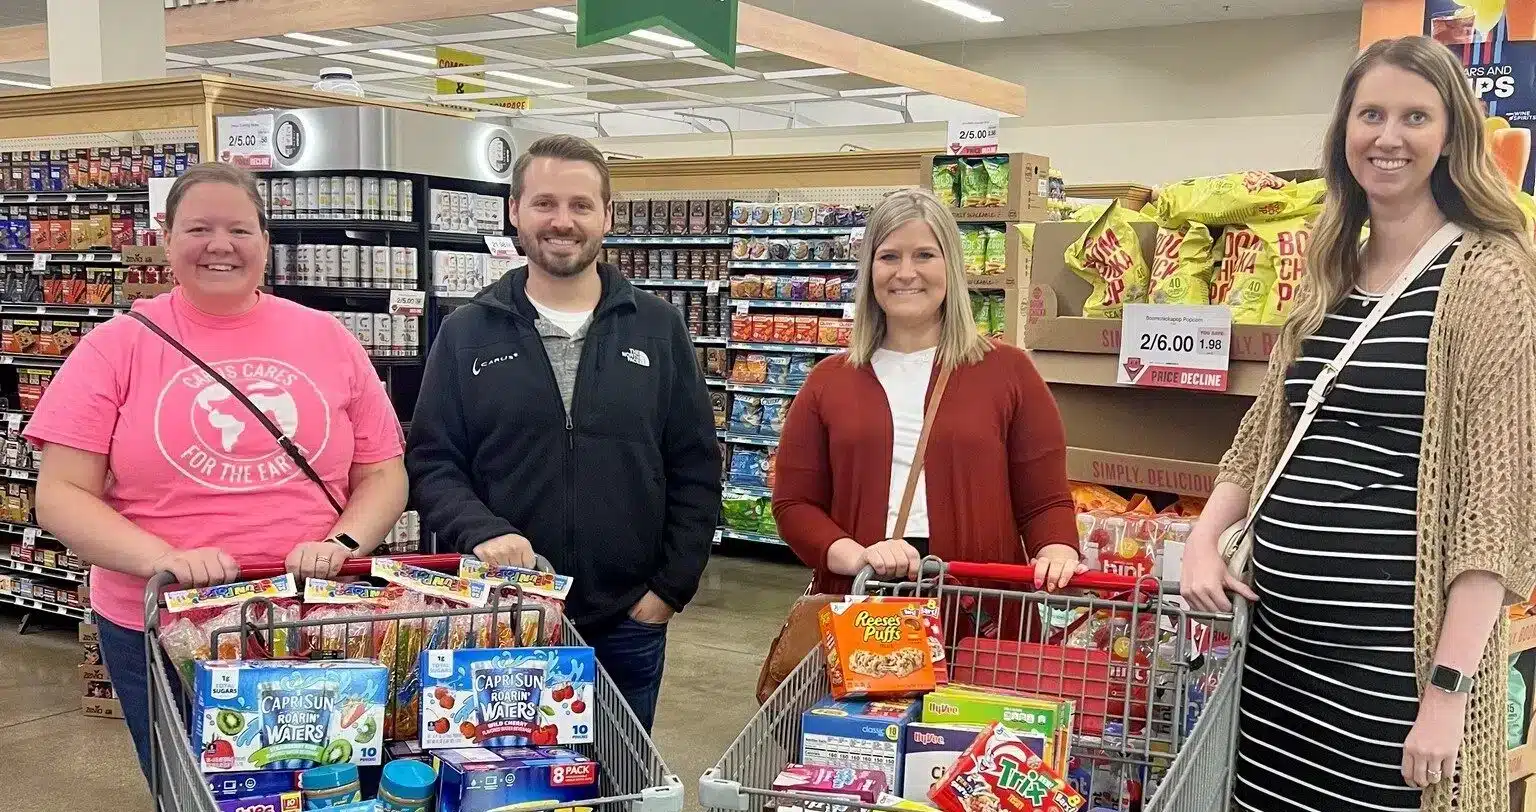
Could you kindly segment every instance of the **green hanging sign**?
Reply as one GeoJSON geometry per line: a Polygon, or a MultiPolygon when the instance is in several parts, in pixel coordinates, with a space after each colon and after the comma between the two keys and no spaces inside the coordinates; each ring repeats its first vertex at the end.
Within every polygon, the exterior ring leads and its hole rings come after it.
{"type": "Polygon", "coordinates": [[[578,0],[578,17],[576,39],[578,47],[599,43],[651,26],[662,26],[691,41],[711,56],[731,67],[735,67],[738,0],[578,0]]]}

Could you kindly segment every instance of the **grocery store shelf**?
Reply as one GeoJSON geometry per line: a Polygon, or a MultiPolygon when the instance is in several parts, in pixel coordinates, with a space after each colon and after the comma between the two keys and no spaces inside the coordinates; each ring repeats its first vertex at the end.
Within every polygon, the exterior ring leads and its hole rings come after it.
{"type": "Polygon", "coordinates": [[[693,336],[693,343],[699,345],[725,345],[727,342],[724,337],[716,336],[693,336]]]}
{"type": "Polygon", "coordinates": [[[72,618],[84,622],[89,619],[89,611],[82,608],[68,606],[21,596],[6,592],[0,592],[0,602],[10,603],[21,607],[72,618]]]}
{"type": "Polygon", "coordinates": [[[4,467],[0,467],[0,477],[32,481],[36,481],[38,476],[37,471],[32,470],[4,467]]]}
{"type": "Polygon", "coordinates": [[[855,228],[863,228],[863,226],[773,226],[738,227],[732,226],[730,234],[734,236],[832,236],[851,234],[855,228]]]}
{"type": "Polygon", "coordinates": [[[736,485],[728,483],[723,486],[728,496],[730,492],[737,492],[751,496],[762,497],[772,497],[772,489],[760,486],[752,486],[736,485]]]}
{"type": "Polygon", "coordinates": [[[147,190],[137,189],[129,189],[118,191],[27,192],[11,192],[0,194],[0,204],[15,204],[100,203],[127,202],[147,202],[149,198],[147,190]]]}
{"type": "Polygon", "coordinates": [[[727,391],[744,393],[793,396],[799,391],[799,386],[761,384],[726,382],[727,391]]]}
{"type": "Polygon", "coordinates": [[[779,261],[741,260],[733,260],[728,264],[731,270],[814,270],[837,271],[856,271],[858,267],[857,262],[849,261],[795,261],[789,260],[779,261]]]}
{"type": "Polygon", "coordinates": [[[739,540],[782,546],[787,546],[783,540],[776,536],[753,532],[724,528],[721,533],[722,537],[739,540]]]}
{"type": "Polygon", "coordinates": [[[732,305],[745,305],[752,309],[794,309],[842,311],[845,307],[851,309],[854,303],[814,301],[758,300],[742,300],[738,299],[732,301],[732,305]]]}
{"type": "Polygon", "coordinates": [[[604,245],[613,246],[637,245],[674,246],[729,246],[733,239],[727,235],[611,235],[604,239],[604,245]]]}
{"type": "Polygon", "coordinates": [[[727,380],[723,378],[711,377],[706,377],[705,380],[707,386],[714,387],[722,387],[727,385],[727,380]]]}
{"type": "Polygon", "coordinates": [[[75,583],[85,583],[87,573],[83,571],[41,565],[33,563],[17,561],[4,555],[0,555],[0,568],[7,568],[20,572],[63,580],[75,583]]]}
{"type": "Polygon", "coordinates": [[[1219,465],[1211,463],[1154,457],[1077,447],[1067,447],[1067,476],[1072,480],[1143,491],[1154,491],[1206,498],[1214,487],[1219,465]]]}
{"type": "Polygon", "coordinates": [[[833,346],[751,342],[747,343],[737,342],[729,342],[728,346],[732,349],[774,352],[801,352],[833,355],[844,352],[846,348],[833,346]]]}
{"type": "Polygon", "coordinates": [[[753,445],[767,447],[777,447],[779,444],[779,438],[774,436],[762,436],[742,434],[727,432],[725,436],[726,442],[744,445],[753,445]]]}
{"type": "Polygon", "coordinates": [[[713,281],[718,288],[724,288],[726,284],[723,280],[669,279],[663,278],[630,278],[630,283],[638,287],[654,288],[707,288],[713,281]]]}
{"type": "Polygon", "coordinates": [[[0,533],[14,533],[25,537],[29,535],[35,540],[42,540],[59,541],[56,537],[34,525],[7,521],[0,521],[0,533]]]}
{"type": "Polygon", "coordinates": [[[98,317],[107,318],[129,311],[128,306],[22,303],[0,302],[0,314],[9,315],[31,315],[68,318],[98,317]]]}
{"type": "Polygon", "coordinates": [[[377,298],[388,298],[391,293],[390,289],[373,288],[300,285],[283,284],[273,286],[273,290],[279,295],[287,297],[303,294],[326,295],[377,298]]]}
{"type": "Polygon", "coordinates": [[[419,231],[419,224],[412,222],[354,219],[285,219],[269,219],[269,229],[274,231],[315,230],[346,230],[369,231],[413,232],[419,231]]]}
{"type": "Polygon", "coordinates": [[[121,254],[109,252],[51,252],[12,251],[8,252],[0,252],[0,261],[15,262],[34,262],[34,257],[40,254],[45,257],[45,262],[54,263],[82,263],[117,264],[121,262],[121,254]]]}
{"type": "MultiPolygon", "coordinates": [[[[1029,354],[1046,383],[1071,385],[1134,388],[1116,383],[1119,355],[1029,349],[1029,354]]],[[[1231,361],[1229,369],[1228,389],[1221,393],[1202,393],[1211,396],[1256,396],[1265,376],[1267,364],[1263,362],[1231,361]]]]}
{"type": "Polygon", "coordinates": [[[66,356],[51,356],[27,354],[0,354],[0,365],[15,365],[22,366],[29,365],[47,367],[56,367],[62,365],[66,356]]]}
{"type": "Polygon", "coordinates": [[[500,234],[487,234],[431,231],[428,235],[430,242],[475,246],[489,253],[484,239],[488,236],[508,236],[500,234]]]}
{"type": "Polygon", "coordinates": [[[423,356],[419,355],[413,355],[409,356],[394,356],[390,357],[380,356],[370,356],[371,362],[377,366],[412,366],[421,364],[423,361],[423,356]]]}

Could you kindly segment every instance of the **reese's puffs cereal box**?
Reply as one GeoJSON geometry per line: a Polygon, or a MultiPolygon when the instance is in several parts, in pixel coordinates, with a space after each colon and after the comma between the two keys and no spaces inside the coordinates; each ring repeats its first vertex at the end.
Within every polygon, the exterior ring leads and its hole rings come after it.
{"type": "Polygon", "coordinates": [[[819,616],[823,653],[826,659],[831,692],[835,699],[870,697],[895,697],[930,691],[937,687],[928,633],[919,601],[873,601],[852,597],[823,606],[819,616]]]}

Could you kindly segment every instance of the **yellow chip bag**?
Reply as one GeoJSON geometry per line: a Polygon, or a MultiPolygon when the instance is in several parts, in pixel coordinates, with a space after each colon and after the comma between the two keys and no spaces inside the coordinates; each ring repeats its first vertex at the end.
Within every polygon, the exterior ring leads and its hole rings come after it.
{"type": "Polygon", "coordinates": [[[1150,270],[1144,258],[1137,233],[1118,202],[1112,202],[1082,237],[1070,244],[1065,251],[1065,262],[1071,270],[1090,284],[1093,289],[1083,306],[1082,315],[1088,317],[1117,319],[1122,317],[1124,303],[1145,303],[1150,274],[1150,270]]]}
{"type": "Polygon", "coordinates": [[[1295,300],[1297,290],[1306,268],[1306,254],[1310,238],[1310,227],[1302,217],[1285,221],[1253,224],[1239,228],[1228,228],[1224,236],[1223,272],[1231,274],[1230,289],[1225,301],[1232,307],[1234,324],[1283,325],[1295,300]]]}
{"type": "Polygon", "coordinates": [[[1298,184],[1285,181],[1267,172],[1251,171],[1218,176],[1187,179],[1158,189],[1150,212],[1160,225],[1169,228],[1181,228],[1189,222],[1200,222],[1209,226],[1242,224],[1285,219],[1315,213],[1322,200],[1324,189],[1321,179],[1298,184]]]}
{"type": "Polygon", "coordinates": [[[1201,223],[1191,223],[1181,230],[1159,228],[1151,273],[1149,301],[1155,304],[1205,305],[1210,301],[1210,285],[1213,268],[1213,242],[1209,229],[1201,223]]]}
{"type": "Polygon", "coordinates": [[[1536,237],[1536,199],[1529,194],[1523,191],[1514,192],[1515,200],[1525,217],[1528,231],[1531,231],[1536,237]]]}
{"type": "Polygon", "coordinates": [[[1022,289],[1029,290],[1032,262],[1036,223],[1030,223],[1018,223],[1014,226],[1020,236],[1021,242],[1019,253],[1020,263],[1019,283],[1022,289]]]}

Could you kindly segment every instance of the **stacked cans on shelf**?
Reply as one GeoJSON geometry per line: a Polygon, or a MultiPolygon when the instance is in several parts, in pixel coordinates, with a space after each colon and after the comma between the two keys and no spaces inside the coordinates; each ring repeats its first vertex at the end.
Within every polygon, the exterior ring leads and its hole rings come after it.
{"type": "Polygon", "coordinates": [[[432,255],[431,288],[435,295],[447,297],[471,297],[516,267],[516,260],[495,257],[482,253],[455,251],[434,251],[432,255]]]}
{"type": "Polygon", "coordinates": [[[414,221],[414,182],[408,179],[349,176],[286,177],[258,178],[258,190],[266,203],[269,217],[276,220],[317,219],[408,222],[414,221]]]}
{"type": "Polygon", "coordinates": [[[411,358],[421,355],[420,326],[420,317],[379,313],[344,311],[330,311],[332,315],[358,339],[370,356],[377,358],[411,358]]]}
{"type": "Polygon", "coordinates": [[[408,246],[324,245],[304,244],[273,244],[271,284],[347,288],[418,290],[418,248],[408,246]]]}

